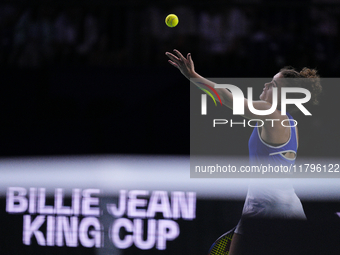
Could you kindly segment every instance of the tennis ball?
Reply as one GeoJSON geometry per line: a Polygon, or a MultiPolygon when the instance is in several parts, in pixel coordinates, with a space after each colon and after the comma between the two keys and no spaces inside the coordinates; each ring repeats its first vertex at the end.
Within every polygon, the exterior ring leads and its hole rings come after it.
{"type": "Polygon", "coordinates": [[[176,25],[180,22],[179,21],[178,17],[174,14],[170,14],[166,17],[165,22],[168,27],[173,27],[178,26],[176,25]]]}

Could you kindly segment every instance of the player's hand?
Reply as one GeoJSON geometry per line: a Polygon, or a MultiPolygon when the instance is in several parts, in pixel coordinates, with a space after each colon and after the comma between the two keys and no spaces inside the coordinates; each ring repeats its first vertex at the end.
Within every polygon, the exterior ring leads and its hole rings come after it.
{"type": "Polygon", "coordinates": [[[169,63],[179,69],[184,76],[189,79],[193,77],[193,75],[195,72],[194,68],[194,64],[191,57],[191,53],[188,53],[186,59],[178,50],[174,50],[174,51],[176,55],[173,54],[168,52],[164,53],[171,59],[167,61],[169,62],[169,63]]]}

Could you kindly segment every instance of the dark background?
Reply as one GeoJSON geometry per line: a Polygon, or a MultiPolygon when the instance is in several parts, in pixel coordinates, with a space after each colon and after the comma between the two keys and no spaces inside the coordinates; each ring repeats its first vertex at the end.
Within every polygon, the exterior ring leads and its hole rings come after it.
{"type": "MultiPolygon", "coordinates": [[[[0,153],[2,157],[13,156],[120,153],[137,154],[189,154],[189,81],[184,78],[177,69],[168,64],[164,53],[175,48],[185,54],[191,52],[198,73],[206,77],[273,77],[283,66],[290,65],[300,69],[305,66],[317,68],[322,77],[337,77],[340,66],[340,41],[339,30],[340,4],[330,3],[326,1],[233,1],[102,1],[9,1],[0,4],[0,45],[1,87],[0,99],[1,113],[0,138],[1,142],[0,153]],[[168,13],[178,14],[180,22],[176,28],[168,28],[163,21],[168,13]]],[[[331,109],[339,91],[336,86],[326,93],[320,109],[315,109],[312,129],[310,120],[300,126],[302,153],[306,155],[337,156],[335,148],[330,149],[323,145],[321,122],[317,115],[325,109],[331,109]]],[[[247,147],[241,142],[238,148],[235,144],[226,154],[247,155],[247,147]]],[[[245,130],[239,129],[233,137],[245,137],[245,130]]],[[[328,130],[328,135],[337,129],[333,119],[332,129],[328,130]]]]}

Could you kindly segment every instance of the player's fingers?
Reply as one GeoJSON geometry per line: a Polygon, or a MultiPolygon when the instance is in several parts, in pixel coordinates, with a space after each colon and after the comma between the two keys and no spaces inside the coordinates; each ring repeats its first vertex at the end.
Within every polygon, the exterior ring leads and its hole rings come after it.
{"type": "Polygon", "coordinates": [[[181,60],[178,58],[174,55],[170,53],[166,52],[165,54],[173,61],[175,62],[179,62],[181,60]]]}
{"type": "Polygon", "coordinates": [[[180,60],[178,57],[173,54],[169,52],[164,53],[169,57],[172,57],[173,59],[180,60]]]}
{"type": "Polygon", "coordinates": [[[192,66],[193,66],[193,62],[192,57],[190,52],[188,55],[188,58],[192,66]]]}
{"type": "Polygon", "coordinates": [[[182,61],[183,61],[187,60],[185,58],[178,50],[174,49],[174,51],[182,61]]]}
{"type": "Polygon", "coordinates": [[[179,66],[174,62],[170,60],[168,60],[169,63],[177,68],[179,68],[179,66]]]}

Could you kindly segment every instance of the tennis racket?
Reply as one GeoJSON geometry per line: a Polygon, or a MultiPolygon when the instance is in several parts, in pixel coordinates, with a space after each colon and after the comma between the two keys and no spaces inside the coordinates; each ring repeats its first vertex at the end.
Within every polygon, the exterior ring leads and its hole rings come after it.
{"type": "Polygon", "coordinates": [[[212,245],[208,253],[208,255],[227,255],[229,254],[229,250],[232,238],[236,227],[225,233],[216,240],[212,245]]]}

